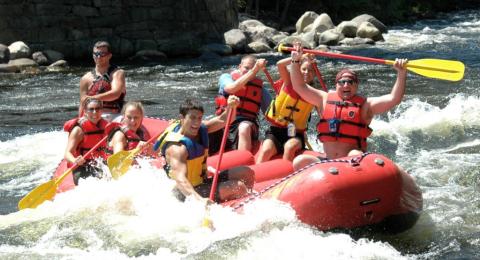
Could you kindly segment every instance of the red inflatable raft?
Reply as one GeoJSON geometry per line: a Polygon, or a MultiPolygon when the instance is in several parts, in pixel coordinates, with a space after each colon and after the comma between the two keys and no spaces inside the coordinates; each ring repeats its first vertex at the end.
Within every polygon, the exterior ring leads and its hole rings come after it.
{"type": "MultiPolygon", "coordinates": [[[[324,161],[312,164],[294,172],[291,162],[281,159],[276,159],[254,166],[254,157],[250,152],[242,151],[228,151],[223,156],[222,163],[219,170],[227,169],[235,166],[246,165],[255,171],[255,195],[251,195],[241,199],[224,203],[240,212],[244,205],[256,199],[276,199],[290,204],[301,221],[322,230],[341,229],[349,229],[363,227],[374,227],[392,233],[401,232],[413,226],[417,220],[422,210],[422,193],[410,175],[403,172],[389,159],[383,155],[366,153],[359,156],[324,161]]],[[[154,135],[164,129],[167,125],[167,121],[147,118],[143,122],[144,126],[154,135]]],[[[73,178],[69,175],[59,187],[58,192],[66,191],[74,187],[73,178]]],[[[210,156],[207,163],[211,172],[217,164],[218,156],[210,156]]],[[[56,171],[55,176],[61,175],[66,169],[66,165],[63,161],[56,171]]]]}

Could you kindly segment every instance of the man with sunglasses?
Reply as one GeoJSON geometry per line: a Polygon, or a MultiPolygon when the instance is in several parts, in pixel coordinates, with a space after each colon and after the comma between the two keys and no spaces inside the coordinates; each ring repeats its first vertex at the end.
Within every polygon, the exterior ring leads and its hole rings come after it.
{"type": "Polygon", "coordinates": [[[64,124],[64,130],[69,132],[68,141],[64,156],[68,163],[69,167],[75,163],[80,166],[73,171],[73,176],[75,185],[78,185],[79,179],[94,176],[96,172],[102,172],[94,164],[96,158],[106,159],[106,155],[104,151],[105,145],[101,145],[98,149],[94,151],[87,157],[82,156],[86,153],[104,138],[106,134],[108,122],[101,117],[102,113],[102,101],[92,98],[87,98],[83,104],[84,115],[82,117],[73,119],[68,121],[64,124]]]}
{"type": "MultiPolygon", "coordinates": [[[[374,116],[388,111],[400,103],[405,93],[406,79],[407,74],[406,65],[408,61],[405,59],[396,59],[393,66],[397,73],[396,81],[390,93],[382,96],[365,98],[357,94],[359,81],[357,75],[354,71],[347,69],[343,69],[335,76],[336,87],[335,91],[326,92],[312,87],[304,82],[300,69],[300,63],[294,61],[299,61],[303,53],[301,44],[294,44],[295,51],[291,52],[292,61],[291,76],[293,86],[295,90],[303,99],[312,104],[318,105],[321,111],[321,120],[317,126],[318,136],[323,145],[327,158],[332,159],[360,154],[366,151],[367,145],[366,140],[372,131],[369,126],[374,116]]],[[[301,155],[294,159],[294,168],[297,169],[316,161],[320,159],[310,155],[301,155]]]]}
{"type": "Polygon", "coordinates": [[[126,93],[125,74],[124,70],[118,68],[117,66],[110,64],[110,59],[112,58],[111,47],[109,43],[105,41],[99,41],[94,44],[92,56],[95,63],[95,68],[83,76],[80,81],[80,102],[79,113],[81,117],[83,114],[82,104],[86,98],[90,97],[103,101],[104,110],[102,117],[109,121],[112,121],[119,117],[124,103],[126,93]]]}

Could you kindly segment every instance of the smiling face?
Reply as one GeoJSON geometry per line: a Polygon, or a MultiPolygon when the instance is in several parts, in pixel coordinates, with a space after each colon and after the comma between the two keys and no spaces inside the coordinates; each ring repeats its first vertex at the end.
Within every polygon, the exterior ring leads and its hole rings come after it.
{"type": "Polygon", "coordinates": [[[193,138],[197,137],[202,121],[203,116],[203,112],[199,110],[194,109],[190,110],[189,110],[185,116],[181,115],[180,116],[182,128],[182,134],[183,134],[188,137],[193,138]]]}
{"type": "Polygon", "coordinates": [[[358,88],[358,79],[356,73],[352,71],[347,69],[343,69],[337,74],[336,79],[336,91],[339,97],[340,97],[345,100],[348,100],[355,96],[357,92],[358,88]]]}
{"type": "Polygon", "coordinates": [[[128,105],[125,109],[123,120],[123,122],[130,130],[137,131],[140,127],[142,124],[143,117],[143,113],[141,109],[132,105],[128,105]]]}
{"type": "Polygon", "coordinates": [[[306,61],[302,62],[300,69],[305,83],[310,84],[313,82],[315,76],[313,66],[310,62],[306,61]]]}
{"type": "Polygon", "coordinates": [[[88,120],[95,124],[97,124],[101,118],[102,110],[102,104],[98,102],[94,101],[90,101],[85,107],[85,115],[88,120]]]}

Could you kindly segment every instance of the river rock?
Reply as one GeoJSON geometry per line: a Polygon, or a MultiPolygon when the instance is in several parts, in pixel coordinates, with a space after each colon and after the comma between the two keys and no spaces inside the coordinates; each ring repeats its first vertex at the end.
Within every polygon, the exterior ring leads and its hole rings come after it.
{"type": "Polygon", "coordinates": [[[231,47],[233,52],[244,52],[247,44],[247,38],[245,34],[242,30],[238,29],[232,29],[224,33],[224,37],[225,43],[231,47]]]}
{"type": "Polygon", "coordinates": [[[9,61],[8,65],[14,66],[18,68],[18,71],[20,71],[28,69],[30,67],[38,67],[38,65],[34,60],[27,58],[19,58],[21,59],[17,59],[11,60],[9,61]]]}
{"type": "Polygon", "coordinates": [[[306,48],[312,49],[315,46],[311,46],[309,43],[302,39],[302,37],[298,35],[293,35],[289,36],[280,41],[280,43],[274,48],[277,49],[278,49],[278,45],[283,44],[281,45],[288,46],[293,46],[293,43],[297,41],[301,42],[302,46],[306,48]]]}
{"type": "Polygon", "coordinates": [[[379,29],[376,28],[372,23],[368,22],[364,22],[360,24],[357,31],[357,36],[363,38],[368,38],[372,39],[376,41],[383,39],[382,35],[379,29]]]}
{"type": "Polygon", "coordinates": [[[330,46],[333,45],[337,45],[339,41],[343,40],[344,39],[344,35],[336,30],[334,29],[330,29],[320,34],[319,38],[318,39],[318,43],[330,46]]]}
{"type": "Polygon", "coordinates": [[[17,41],[8,46],[8,48],[10,52],[10,59],[13,60],[23,58],[29,58],[31,54],[30,48],[23,42],[21,41],[17,41]]]}
{"type": "Polygon", "coordinates": [[[57,61],[62,60],[64,59],[64,55],[60,52],[53,50],[45,50],[43,51],[42,51],[48,59],[49,63],[55,63],[57,61]]]}
{"type": "Polygon", "coordinates": [[[386,26],[376,18],[374,16],[367,14],[362,14],[352,19],[351,21],[356,23],[359,27],[363,22],[369,22],[375,26],[381,33],[387,33],[387,31],[388,31],[386,26]]]}
{"type": "Polygon", "coordinates": [[[318,16],[318,14],[312,11],[307,11],[298,19],[295,26],[296,28],[296,32],[299,34],[305,32],[305,28],[309,25],[313,23],[318,16]]]}
{"type": "Polygon", "coordinates": [[[313,31],[317,33],[321,33],[327,30],[335,28],[335,26],[332,21],[329,15],[325,13],[322,13],[316,18],[312,24],[307,27],[310,27],[310,31],[313,31]]]}
{"type": "Polygon", "coordinates": [[[358,27],[357,23],[350,21],[342,21],[336,28],[336,30],[341,33],[346,37],[348,37],[352,38],[356,37],[358,27]]]}
{"type": "Polygon", "coordinates": [[[32,54],[32,58],[37,64],[41,65],[45,65],[49,64],[48,59],[43,53],[39,51],[40,52],[35,52],[32,54]]]}
{"type": "Polygon", "coordinates": [[[248,44],[248,50],[249,48],[250,52],[257,53],[271,52],[272,50],[272,48],[267,44],[263,42],[252,42],[248,44]]]}
{"type": "Polygon", "coordinates": [[[375,41],[369,38],[364,38],[356,37],[354,38],[346,38],[340,41],[339,40],[339,45],[344,46],[349,46],[366,45],[371,45],[375,44],[375,41]]]}
{"type": "Polygon", "coordinates": [[[10,52],[8,46],[1,44],[0,45],[0,64],[4,63],[8,63],[8,62],[10,59],[10,52]]]}
{"type": "Polygon", "coordinates": [[[20,71],[19,67],[6,63],[2,63],[4,64],[0,64],[0,73],[13,73],[20,72],[20,71]]]}

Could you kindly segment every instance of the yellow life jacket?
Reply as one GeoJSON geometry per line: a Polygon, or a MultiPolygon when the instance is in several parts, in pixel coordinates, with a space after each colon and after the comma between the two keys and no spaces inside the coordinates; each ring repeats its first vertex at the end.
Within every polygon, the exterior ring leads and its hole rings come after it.
{"type": "MultiPolygon", "coordinates": [[[[186,146],[188,152],[187,165],[187,178],[194,187],[202,184],[206,175],[206,168],[207,170],[206,162],[208,155],[208,131],[206,126],[202,124],[199,131],[200,142],[198,142],[177,132],[182,128],[179,122],[175,122],[167,128],[163,134],[159,137],[158,141],[161,153],[165,156],[165,151],[169,143],[180,143],[186,146]]],[[[166,163],[164,168],[170,178],[172,178],[170,171],[170,167],[168,163],[166,163]]]]}
{"type": "MultiPolygon", "coordinates": [[[[287,127],[288,123],[292,121],[295,126],[297,131],[303,131],[306,129],[309,117],[312,110],[314,106],[301,98],[293,89],[292,84],[282,87],[280,91],[275,98],[271,103],[265,115],[266,119],[274,126],[281,127],[287,127]]],[[[284,83],[280,80],[276,82],[275,81],[275,85],[284,83]]]]}

